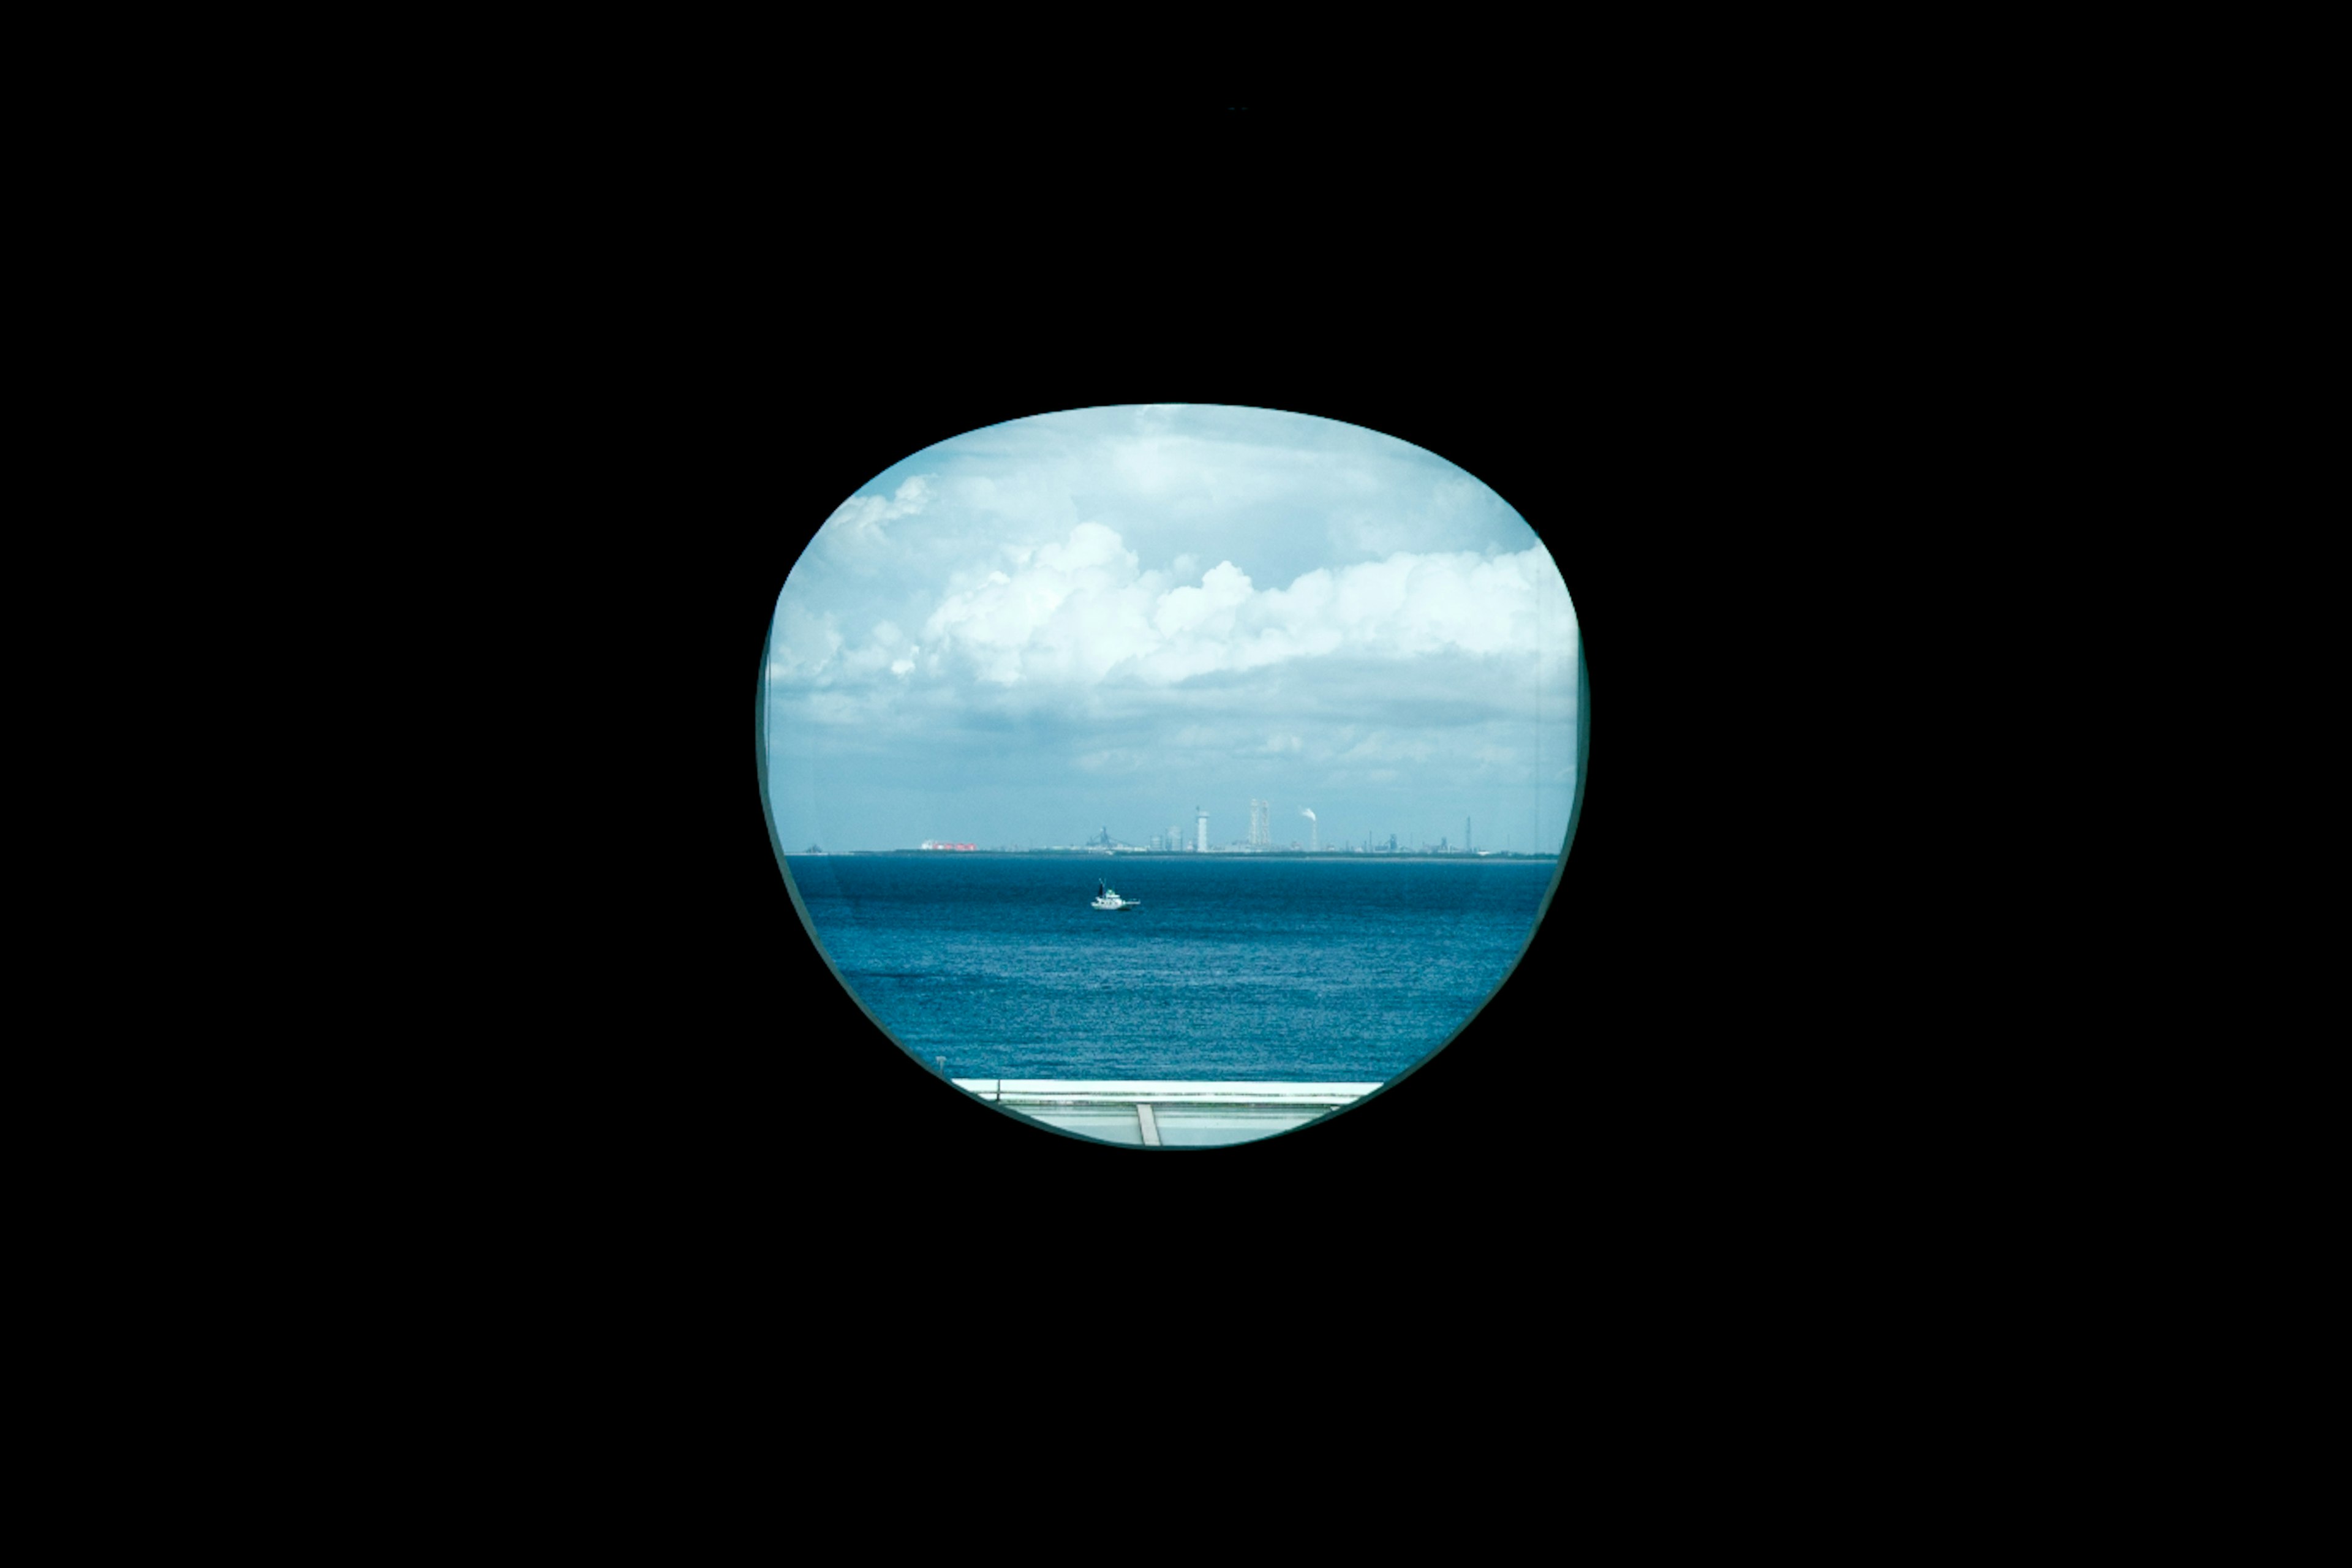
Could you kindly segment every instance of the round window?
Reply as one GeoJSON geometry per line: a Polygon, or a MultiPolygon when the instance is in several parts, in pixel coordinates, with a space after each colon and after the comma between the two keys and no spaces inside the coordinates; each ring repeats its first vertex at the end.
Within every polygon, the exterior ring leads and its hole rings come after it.
{"type": "Polygon", "coordinates": [[[829,966],[893,1041],[976,1105],[1066,1137],[1140,1148],[1212,1148],[1290,1133],[1376,1095],[1445,1046],[1506,983],[1541,920],[1566,856],[1582,775],[1580,636],[1563,575],[1528,522],[1485,483],[1429,451],[1361,427],[1292,413],[1213,405],[1144,405],[1051,413],[974,431],[906,457],[840,504],[791,569],[767,643],[760,743],[770,830],[796,905],[829,966]]]}

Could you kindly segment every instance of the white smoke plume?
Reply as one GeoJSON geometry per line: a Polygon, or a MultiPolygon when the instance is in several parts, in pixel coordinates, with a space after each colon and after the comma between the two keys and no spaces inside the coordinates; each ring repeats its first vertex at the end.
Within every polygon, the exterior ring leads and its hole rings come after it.
{"type": "Polygon", "coordinates": [[[1310,820],[1318,820],[1315,812],[1310,808],[1302,808],[1302,815],[1310,820]]]}

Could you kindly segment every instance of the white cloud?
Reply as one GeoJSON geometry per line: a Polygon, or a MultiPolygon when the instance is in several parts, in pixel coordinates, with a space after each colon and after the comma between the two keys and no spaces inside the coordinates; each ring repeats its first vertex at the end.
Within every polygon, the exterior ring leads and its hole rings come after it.
{"type": "Polygon", "coordinates": [[[789,682],[812,680],[823,672],[843,643],[836,616],[831,614],[815,615],[789,596],[780,605],[779,622],[772,653],[771,674],[776,680],[789,682]]]}
{"type": "Polygon", "coordinates": [[[833,558],[853,566],[868,565],[891,543],[888,524],[897,519],[923,513],[935,497],[928,476],[914,476],[902,482],[889,500],[877,495],[855,496],[838,507],[817,534],[816,541],[833,558]]]}
{"type": "Polygon", "coordinates": [[[991,570],[946,595],[923,628],[926,644],[962,658],[981,679],[1006,688],[1020,683],[1095,685],[1114,679],[1164,686],[1212,672],[1244,670],[1344,651],[1377,658],[1402,658],[1453,651],[1526,662],[1555,662],[1573,652],[1573,614],[1557,570],[1540,545],[1505,554],[1392,552],[1384,560],[1306,573],[1286,588],[1258,589],[1241,567],[1223,560],[1191,584],[1146,570],[1115,531],[1091,521],[1074,527],[1066,540],[1021,552],[1013,571],[991,570]]]}
{"type": "Polygon", "coordinates": [[[1248,575],[1224,561],[1203,575],[1201,587],[1179,586],[1161,595],[1154,605],[1150,618],[1152,627],[1164,639],[1171,640],[1190,635],[1214,637],[1229,634],[1233,625],[1232,612],[1250,598],[1254,589],[1248,575]]]}

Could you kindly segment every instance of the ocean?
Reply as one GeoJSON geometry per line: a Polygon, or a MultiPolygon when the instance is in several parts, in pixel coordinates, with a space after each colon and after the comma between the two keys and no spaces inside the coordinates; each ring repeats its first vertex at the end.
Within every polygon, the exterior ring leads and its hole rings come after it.
{"type": "Polygon", "coordinates": [[[1393,860],[1383,858],[1263,858],[1234,855],[1074,858],[939,854],[887,856],[789,856],[788,868],[829,958],[866,1008],[927,1064],[943,1057],[949,1077],[1085,1079],[1158,1079],[1335,1082],[1386,1080],[1450,1037],[1495,992],[1528,942],[1557,865],[1553,860],[1393,860]],[[1098,879],[1143,907],[1116,913],[1090,908],[1098,879]]]}

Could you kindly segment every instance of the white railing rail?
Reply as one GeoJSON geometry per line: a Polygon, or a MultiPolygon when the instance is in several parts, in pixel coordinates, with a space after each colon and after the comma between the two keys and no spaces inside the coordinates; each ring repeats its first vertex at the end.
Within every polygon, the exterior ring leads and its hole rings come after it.
{"type": "Polygon", "coordinates": [[[1213,1080],[1055,1080],[956,1078],[950,1081],[980,1098],[1010,1105],[1153,1105],[1301,1108],[1332,1108],[1348,1104],[1381,1087],[1379,1082],[1316,1083],[1213,1080]]]}

